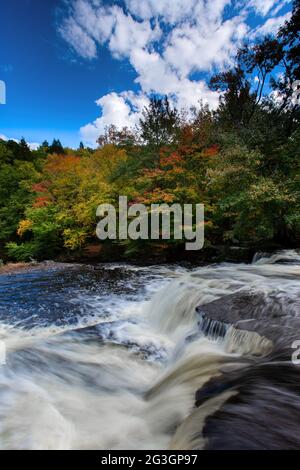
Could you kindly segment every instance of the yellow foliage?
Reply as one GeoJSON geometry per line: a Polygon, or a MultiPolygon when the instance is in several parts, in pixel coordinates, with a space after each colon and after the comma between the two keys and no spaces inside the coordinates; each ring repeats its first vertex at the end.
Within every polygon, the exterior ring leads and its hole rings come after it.
{"type": "Polygon", "coordinates": [[[22,237],[25,233],[31,229],[33,224],[31,220],[26,219],[21,221],[20,222],[17,231],[18,236],[22,237]]]}
{"type": "Polygon", "coordinates": [[[72,250],[80,249],[85,243],[88,237],[88,233],[83,230],[77,229],[78,230],[72,229],[65,229],[63,233],[64,237],[64,246],[69,249],[72,250]]]}

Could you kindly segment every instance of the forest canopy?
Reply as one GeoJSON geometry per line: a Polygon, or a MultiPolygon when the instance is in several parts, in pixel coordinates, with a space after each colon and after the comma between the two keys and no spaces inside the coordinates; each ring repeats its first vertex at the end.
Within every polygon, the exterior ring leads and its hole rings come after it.
{"type": "MultiPolygon", "coordinates": [[[[144,109],[139,125],[134,129],[110,127],[98,140],[99,146],[96,150],[87,148],[81,143],[77,150],[66,148],[56,138],[51,145],[46,141],[36,150],[31,150],[23,138],[20,142],[0,140],[0,259],[23,261],[49,259],[63,254],[80,256],[88,247],[102,244],[96,238],[95,229],[97,224],[96,209],[99,204],[110,203],[117,205],[119,195],[127,196],[130,203],[139,202],[148,206],[154,203],[205,203],[205,249],[220,245],[262,248],[268,245],[297,246],[300,240],[300,108],[295,85],[300,79],[300,1],[293,2],[293,13],[275,37],[268,36],[254,43],[245,44],[239,50],[233,67],[211,77],[210,88],[220,93],[219,107],[213,111],[204,103],[196,103],[191,110],[176,109],[167,97],[152,96],[148,107],[144,109]]],[[[134,257],[142,253],[178,253],[182,248],[183,242],[171,239],[162,243],[147,241],[123,241],[105,242],[105,250],[116,250],[121,256],[134,257]]]]}

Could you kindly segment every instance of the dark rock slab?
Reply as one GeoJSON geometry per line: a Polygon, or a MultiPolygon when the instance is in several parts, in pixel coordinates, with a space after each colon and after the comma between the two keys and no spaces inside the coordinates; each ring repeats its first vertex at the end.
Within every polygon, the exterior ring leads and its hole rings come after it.
{"type": "Polygon", "coordinates": [[[275,293],[266,295],[267,294],[248,291],[243,291],[226,296],[196,309],[199,315],[206,319],[212,320],[231,325],[238,329],[255,332],[275,342],[281,341],[283,337],[290,341],[293,339],[300,339],[300,297],[296,299],[292,299],[283,294],[279,295],[275,293]]]}
{"type": "Polygon", "coordinates": [[[271,294],[247,292],[243,291],[227,296],[196,309],[203,325],[203,318],[208,326],[210,321],[217,330],[215,321],[223,325],[231,325],[235,328],[257,333],[271,340],[275,346],[268,356],[241,358],[241,367],[235,370],[225,369],[221,375],[212,379],[196,392],[196,407],[205,407],[208,400],[229,391],[235,393],[215,413],[207,417],[202,432],[206,443],[205,450],[300,450],[300,365],[292,363],[293,341],[300,339],[300,298],[287,298],[287,295],[275,293],[271,294]]]}

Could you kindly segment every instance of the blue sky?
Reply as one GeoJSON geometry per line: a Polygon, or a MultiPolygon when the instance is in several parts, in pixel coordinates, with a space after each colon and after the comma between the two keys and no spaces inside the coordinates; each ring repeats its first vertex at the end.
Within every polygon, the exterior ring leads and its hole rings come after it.
{"type": "Polygon", "coordinates": [[[274,33],[288,16],[292,4],[287,0],[208,0],[2,0],[0,8],[1,25],[0,34],[0,79],[5,81],[7,89],[7,103],[0,106],[0,136],[17,139],[24,136],[29,143],[40,143],[46,139],[60,138],[64,145],[76,147],[82,139],[86,144],[93,145],[98,135],[111,123],[130,126],[135,124],[151,93],[167,94],[178,107],[188,107],[201,99],[215,106],[219,97],[208,89],[206,82],[212,72],[231,65],[237,46],[246,39],[253,39],[264,33],[274,33]]]}

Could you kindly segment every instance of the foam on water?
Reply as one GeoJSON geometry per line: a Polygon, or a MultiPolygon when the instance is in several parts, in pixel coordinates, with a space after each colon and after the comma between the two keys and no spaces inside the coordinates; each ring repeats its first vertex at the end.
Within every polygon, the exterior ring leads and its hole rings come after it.
{"type": "MultiPolygon", "coordinates": [[[[201,437],[195,441],[192,434],[200,431],[206,415],[218,407],[228,396],[211,401],[201,411],[194,409],[195,392],[229,362],[231,368],[244,367],[238,359],[241,355],[266,354],[270,344],[258,335],[228,329],[222,334],[205,336],[196,308],[227,295],[245,290],[273,294],[278,302],[287,296],[292,299],[299,294],[300,266],[293,263],[280,265],[278,258],[257,259],[253,265],[223,265],[189,269],[177,266],[166,266],[142,268],[123,264],[101,265],[96,272],[90,267],[80,266],[70,269],[25,275],[0,276],[0,340],[5,341],[7,352],[7,364],[0,367],[0,449],[153,449],[202,447],[201,437]]],[[[296,258],[288,252],[285,258],[296,258]]]]}

